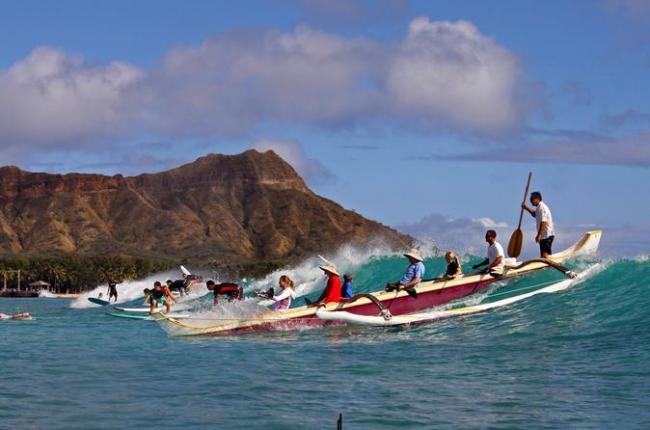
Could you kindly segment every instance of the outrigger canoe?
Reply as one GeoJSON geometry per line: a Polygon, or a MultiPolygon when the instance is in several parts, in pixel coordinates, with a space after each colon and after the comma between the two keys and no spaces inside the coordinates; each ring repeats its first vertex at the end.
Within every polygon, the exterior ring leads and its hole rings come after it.
{"type": "MultiPolygon", "coordinates": [[[[342,311],[359,315],[376,316],[378,311],[378,306],[389,310],[392,315],[404,315],[441,305],[482,291],[495,282],[517,277],[546,269],[575,257],[593,253],[597,250],[602,233],[601,229],[585,233],[577,242],[567,249],[552,255],[549,262],[539,259],[524,263],[510,262],[502,275],[498,277],[483,273],[470,274],[451,280],[431,280],[421,282],[416,288],[417,293],[414,297],[404,290],[387,292],[383,290],[367,294],[353,302],[329,303],[324,307],[324,311],[342,311]]],[[[313,306],[302,306],[283,311],[266,311],[248,319],[225,319],[214,324],[194,325],[163,314],[157,314],[158,321],[168,333],[178,336],[220,336],[276,330],[287,330],[303,327],[315,327],[335,324],[340,325],[345,323],[340,321],[324,320],[316,315],[318,308],[313,306]]]]}
{"type": "Polygon", "coordinates": [[[544,287],[538,288],[530,292],[495,301],[462,307],[394,316],[389,313],[376,316],[359,315],[345,311],[328,311],[321,308],[315,313],[319,318],[332,321],[344,322],[348,324],[386,327],[423,324],[444,319],[481,313],[510,305],[540,294],[545,294],[563,291],[583,281],[588,277],[598,272],[602,268],[601,264],[597,263],[578,274],[573,278],[560,281],[544,287]]]}

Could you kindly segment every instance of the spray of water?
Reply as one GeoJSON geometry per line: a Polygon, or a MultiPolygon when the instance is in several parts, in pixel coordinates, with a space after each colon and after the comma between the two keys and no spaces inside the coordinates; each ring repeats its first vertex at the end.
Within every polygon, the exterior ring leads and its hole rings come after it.
{"type": "MultiPolygon", "coordinates": [[[[181,273],[177,271],[168,271],[156,274],[140,280],[124,282],[117,286],[118,294],[118,299],[116,303],[127,303],[144,297],[143,290],[146,288],[151,288],[155,281],[165,282],[168,279],[178,279],[181,273]]],[[[82,295],[70,303],[70,307],[76,309],[89,308],[99,306],[88,301],[91,297],[98,298],[101,292],[103,299],[108,300],[107,285],[102,285],[82,295]]],[[[199,284],[190,289],[190,298],[198,298],[210,292],[203,286],[199,284]]]]}
{"type": "MultiPolygon", "coordinates": [[[[252,291],[265,290],[271,287],[276,287],[279,279],[281,275],[286,275],[293,279],[295,283],[297,296],[303,296],[315,291],[320,291],[325,287],[326,281],[323,273],[319,268],[324,262],[319,256],[306,259],[301,263],[293,267],[278,270],[273,272],[261,279],[250,282],[246,287],[246,291],[252,291]]],[[[396,255],[386,247],[378,247],[363,249],[356,248],[352,246],[343,246],[339,251],[332,255],[324,255],[325,259],[337,265],[337,270],[342,274],[349,271],[355,271],[370,260],[383,257],[396,255]]]]}

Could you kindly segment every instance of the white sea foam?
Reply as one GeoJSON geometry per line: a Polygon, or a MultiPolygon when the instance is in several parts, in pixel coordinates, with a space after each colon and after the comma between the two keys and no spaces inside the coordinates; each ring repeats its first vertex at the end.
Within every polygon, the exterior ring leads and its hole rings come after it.
{"type": "Polygon", "coordinates": [[[57,296],[53,293],[47,290],[43,290],[39,291],[39,297],[44,298],[56,298],[57,296]]]}
{"type": "MultiPolygon", "coordinates": [[[[250,282],[246,287],[247,291],[265,290],[271,287],[275,288],[281,275],[286,275],[295,281],[296,288],[296,292],[298,296],[304,296],[314,291],[321,290],[325,287],[325,278],[322,271],[318,268],[325,262],[318,257],[313,257],[305,260],[296,266],[275,271],[261,279],[250,282]]],[[[387,247],[378,247],[365,249],[361,249],[350,246],[344,246],[339,251],[332,255],[324,255],[326,259],[336,264],[338,272],[342,275],[348,271],[354,271],[370,259],[376,257],[394,255],[387,247]]]]}
{"type": "MultiPolygon", "coordinates": [[[[172,271],[162,272],[148,277],[141,280],[129,281],[118,284],[117,288],[118,294],[118,299],[116,303],[126,303],[144,297],[143,290],[146,288],[152,288],[153,283],[156,281],[164,282],[168,279],[177,279],[181,276],[179,271],[173,270],[172,271]]],[[[100,306],[87,301],[92,297],[97,298],[102,292],[102,298],[108,300],[107,285],[105,284],[83,294],[72,302],[69,307],[78,309],[95,307],[100,306]]],[[[201,297],[209,292],[201,283],[190,289],[190,298],[201,297]]]]}

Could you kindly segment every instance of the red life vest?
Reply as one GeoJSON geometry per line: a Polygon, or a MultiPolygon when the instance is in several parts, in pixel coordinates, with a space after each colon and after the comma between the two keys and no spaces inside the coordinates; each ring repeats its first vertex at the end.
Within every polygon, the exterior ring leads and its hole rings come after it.
{"type": "Polygon", "coordinates": [[[228,295],[232,299],[243,300],[243,288],[238,285],[239,284],[224,282],[226,283],[217,284],[214,290],[214,296],[221,295],[228,295]]]}
{"type": "Polygon", "coordinates": [[[340,277],[333,274],[328,274],[329,276],[326,288],[326,295],[323,303],[336,302],[342,302],[341,290],[342,290],[341,284],[340,277]]]}

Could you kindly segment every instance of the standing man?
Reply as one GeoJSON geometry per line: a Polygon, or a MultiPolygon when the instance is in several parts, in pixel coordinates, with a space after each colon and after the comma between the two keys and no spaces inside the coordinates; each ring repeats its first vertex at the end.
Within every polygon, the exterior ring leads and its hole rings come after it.
{"type": "Polygon", "coordinates": [[[111,279],[110,279],[108,283],[108,290],[107,292],[109,297],[108,298],[109,303],[113,297],[114,298],[114,302],[117,302],[118,296],[117,288],[117,284],[115,280],[111,279]]]}
{"type": "Polygon", "coordinates": [[[534,208],[534,209],[527,207],[524,202],[521,207],[531,214],[536,220],[537,233],[535,238],[535,242],[539,243],[540,249],[540,254],[542,258],[549,258],[552,253],[552,245],[555,234],[553,220],[551,212],[547,205],[543,202],[541,193],[536,191],[531,193],[530,197],[530,201],[534,208]]]}
{"type": "Polygon", "coordinates": [[[486,259],[472,267],[474,270],[486,265],[488,266],[483,272],[495,275],[501,275],[505,267],[505,254],[502,245],[496,241],[497,233],[493,230],[488,230],[486,233],[485,239],[488,244],[487,257],[486,259]]]}

